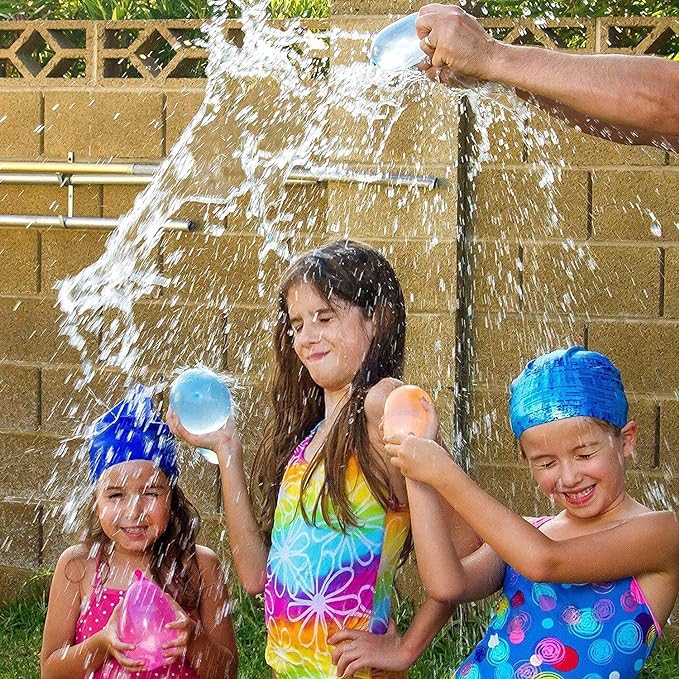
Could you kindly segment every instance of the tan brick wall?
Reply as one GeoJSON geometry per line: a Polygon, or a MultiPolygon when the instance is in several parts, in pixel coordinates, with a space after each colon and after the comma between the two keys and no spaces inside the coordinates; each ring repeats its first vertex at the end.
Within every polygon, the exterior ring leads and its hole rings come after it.
{"type": "MultiPolygon", "coordinates": [[[[550,511],[524,469],[507,423],[507,389],[509,381],[534,354],[574,342],[609,353],[622,370],[640,432],[637,455],[630,468],[631,489],[649,503],[677,505],[677,449],[679,445],[679,256],[678,215],[679,160],[658,150],[620,146],[582,135],[536,112],[529,121],[539,136],[527,135],[510,114],[507,102],[495,109],[482,170],[466,187],[473,206],[470,214],[458,195],[458,150],[480,124],[468,115],[458,126],[457,107],[442,90],[413,89],[377,166],[360,141],[367,132],[340,112],[330,118],[335,130],[343,129],[353,156],[345,160],[356,172],[397,171],[437,176],[443,180],[436,190],[329,182],[286,188],[282,209],[292,230],[289,246],[295,252],[341,234],[362,239],[381,249],[391,259],[404,287],[409,313],[407,377],[432,392],[448,432],[459,423],[468,439],[476,477],[495,494],[521,512],[550,511]],[[464,253],[458,248],[458,228],[467,223],[464,253]],[[467,398],[456,405],[454,387],[460,381],[467,398]]],[[[79,441],[61,442],[122,394],[125,375],[97,364],[87,391],[76,391],[81,359],[59,334],[55,284],[93,262],[105,249],[106,232],[0,229],[0,493],[0,600],[33,569],[50,566],[71,537],[63,535],[60,508],[84,469],[79,441]]],[[[223,222],[224,236],[165,232],[153,255],[170,285],[136,303],[141,357],[135,378],[148,382],[168,379],[173,370],[200,360],[239,379],[240,421],[246,446],[253,451],[270,407],[264,388],[270,352],[266,327],[271,291],[283,264],[273,256],[258,261],[262,237],[242,202],[223,222]]],[[[72,150],[77,159],[158,161],[168,153],[201,103],[205,81],[175,78],[168,69],[153,77],[133,49],[112,55],[105,44],[113,24],[87,26],[86,75],[68,82],[42,72],[34,77],[19,63],[24,79],[0,79],[0,159],[61,160],[72,150]],[[140,80],[110,77],[117,58],[126,59],[143,74],[140,80]]],[[[204,539],[214,545],[223,540],[214,469],[188,455],[183,458],[186,487],[205,517],[204,539]]],[[[0,214],[66,214],[66,188],[0,185],[0,214]]],[[[130,209],[141,187],[77,186],[75,203],[77,215],[117,216],[130,209]]],[[[368,35],[390,21],[384,16],[345,16],[332,19],[337,27],[358,30],[338,40],[332,59],[339,64],[365,58],[368,35]]],[[[418,6],[394,0],[373,4],[360,0],[342,5],[345,15],[414,11],[418,6]]],[[[509,40],[520,41],[519,27],[553,48],[550,36],[532,23],[486,20],[490,26],[507,26],[509,40]]],[[[589,52],[609,27],[602,19],[581,21],[589,52]]],[[[177,214],[201,224],[213,220],[211,208],[188,202],[177,214]]],[[[148,36],[155,29],[169,42],[176,27],[161,23],[127,26],[148,36]]],[[[97,357],[101,339],[88,336],[88,354],[97,357]]],[[[59,26],[34,28],[47,40],[59,26]]],[[[273,127],[267,143],[276,145],[278,131],[273,127]]]]}

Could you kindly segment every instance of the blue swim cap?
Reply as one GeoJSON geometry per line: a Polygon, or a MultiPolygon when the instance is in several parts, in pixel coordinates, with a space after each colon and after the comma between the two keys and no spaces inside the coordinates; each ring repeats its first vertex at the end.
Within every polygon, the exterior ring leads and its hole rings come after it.
{"type": "Polygon", "coordinates": [[[509,405],[511,426],[517,440],[526,429],[549,422],[579,416],[593,417],[607,422],[621,429],[627,424],[628,406],[620,373],[609,358],[599,353],[575,346],[567,349],[556,350],[530,361],[518,377],[511,383],[509,405]]]}
{"type": "Polygon", "coordinates": [[[123,399],[92,424],[89,448],[90,478],[95,483],[105,470],[117,464],[134,460],[146,460],[155,463],[173,482],[178,476],[175,452],[175,440],[168,426],[157,417],[149,389],[141,385],[134,385],[123,399]]]}

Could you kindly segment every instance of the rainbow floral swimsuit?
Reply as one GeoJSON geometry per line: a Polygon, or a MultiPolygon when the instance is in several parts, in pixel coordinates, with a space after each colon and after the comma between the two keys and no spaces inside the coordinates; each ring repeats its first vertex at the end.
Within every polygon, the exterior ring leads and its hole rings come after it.
{"type": "MultiPolygon", "coordinates": [[[[409,511],[405,508],[384,510],[375,499],[354,457],[349,460],[346,472],[347,495],[358,523],[357,527],[348,527],[346,534],[325,522],[320,512],[315,525],[307,525],[299,507],[301,482],[308,464],[303,455],[314,435],[315,429],[293,451],[281,483],[275,515],[267,566],[267,577],[264,594],[267,632],[266,659],[278,679],[336,679],[336,668],[331,661],[332,648],[326,640],[340,629],[351,628],[383,634],[388,628],[393,581],[398,560],[409,530],[409,511]]],[[[321,465],[312,478],[304,502],[309,517],[313,516],[313,504],[324,483],[324,472],[321,465]]],[[[397,677],[401,674],[364,670],[354,674],[356,679],[397,677]]],[[[336,515],[330,507],[331,525],[336,515]]]]}
{"type": "MultiPolygon", "coordinates": [[[[582,584],[531,582],[507,564],[505,572],[502,595],[484,638],[454,674],[454,679],[632,679],[638,675],[651,652],[660,629],[635,578],[627,578],[611,582],[582,584]]],[[[552,517],[543,517],[533,522],[537,527],[552,517]]]]}

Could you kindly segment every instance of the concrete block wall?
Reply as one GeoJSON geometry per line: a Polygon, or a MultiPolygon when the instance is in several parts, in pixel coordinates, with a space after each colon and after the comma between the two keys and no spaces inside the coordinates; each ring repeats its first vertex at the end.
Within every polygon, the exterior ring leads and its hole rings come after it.
{"type": "MultiPolygon", "coordinates": [[[[633,486],[652,503],[677,500],[673,452],[679,445],[676,348],[679,331],[679,245],[675,229],[678,159],[650,149],[624,148],[558,127],[558,142],[546,145],[547,135],[527,137],[510,116],[490,128],[490,153],[476,177],[466,178],[471,166],[460,160],[478,126],[470,109],[459,119],[456,100],[442,90],[413,86],[379,161],[362,152],[365,129],[342,111],[330,113],[330,133],[342,135],[353,154],[341,162],[356,172],[398,172],[439,177],[437,190],[328,181],[317,185],[286,187],[282,210],[296,231],[287,244],[295,252],[344,234],[374,244],[390,258],[403,283],[409,311],[407,378],[433,393],[448,431],[460,426],[468,441],[475,475],[494,493],[525,513],[546,509],[520,460],[505,418],[508,380],[536,353],[575,341],[610,354],[621,367],[642,433],[632,475],[633,486]],[[455,401],[456,384],[464,396],[455,401]],[[552,188],[542,185],[553,174],[552,188]]],[[[107,235],[101,232],[2,228],[0,232],[0,476],[0,600],[36,569],[49,568],[72,536],[63,536],[60,508],[83,478],[78,439],[65,441],[123,393],[126,375],[103,365],[101,336],[88,337],[88,355],[97,357],[94,379],[85,391],[77,391],[81,356],[60,336],[55,284],[93,262],[104,251],[107,235]]],[[[152,22],[141,24],[84,24],[89,41],[82,50],[83,76],[68,81],[23,68],[21,43],[37,32],[47,42],[64,27],[41,24],[22,24],[19,45],[8,52],[24,77],[0,79],[0,159],[63,160],[70,150],[80,159],[158,161],[165,157],[202,101],[204,80],[184,78],[178,62],[201,57],[199,51],[177,56],[159,71],[149,71],[141,57],[160,36],[168,43],[178,30],[195,30],[194,24],[152,22]],[[140,79],[116,77],[113,60],[125,59],[141,73],[140,79]],[[137,31],[137,39],[116,51],[110,44],[123,31],[137,31]]],[[[167,381],[178,368],[202,361],[238,380],[239,418],[247,449],[254,450],[269,408],[265,390],[269,352],[267,325],[271,294],[284,263],[272,255],[257,257],[263,241],[257,225],[241,205],[221,223],[224,235],[165,232],[152,255],[171,284],[136,302],[140,357],[133,377],[151,383],[167,381]]],[[[217,547],[223,538],[214,470],[186,451],[184,484],[205,518],[205,540],[217,547]]],[[[66,214],[66,189],[0,184],[0,214],[66,214]]],[[[389,22],[386,16],[336,16],[331,22],[347,31],[332,48],[332,62],[338,65],[365,58],[371,34],[389,22]]],[[[79,186],[75,188],[76,215],[117,216],[133,207],[137,187],[79,186]]],[[[204,225],[218,219],[211,207],[187,202],[176,215],[204,225]]],[[[526,26],[487,22],[518,41],[526,26]]],[[[583,21],[591,50],[601,24],[583,21]]],[[[410,3],[386,2],[383,12],[414,11],[410,3]]],[[[543,131],[558,124],[535,114],[530,124],[543,131]]],[[[376,12],[359,1],[343,10],[346,14],[376,12]]],[[[229,26],[231,38],[238,44],[238,26],[229,26]]]]}
{"type": "Polygon", "coordinates": [[[488,129],[490,148],[480,173],[470,181],[470,257],[473,275],[464,293],[471,311],[468,355],[472,397],[465,425],[478,478],[492,487],[500,476],[513,482],[496,485],[500,496],[521,512],[550,511],[549,502],[531,492],[516,492],[514,483],[523,485],[526,471],[508,427],[507,398],[509,382],[535,354],[576,343],[609,355],[621,370],[631,404],[631,416],[639,423],[639,443],[629,478],[640,499],[654,506],[677,507],[677,454],[672,445],[679,382],[675,358],[679,344],[679,323],[672,285],[677,238],[679,176],[674,155],[644,147],[626,147],[582,135],[541,113],[532,111],[528,131],[514,119],[488,129]]]}

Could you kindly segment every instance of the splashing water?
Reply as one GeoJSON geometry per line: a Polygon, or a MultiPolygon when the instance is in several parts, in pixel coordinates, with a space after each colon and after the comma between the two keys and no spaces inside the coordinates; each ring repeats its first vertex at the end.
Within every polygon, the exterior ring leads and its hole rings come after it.
{"type": "MultiPolygon", "coordinates": [[[[158,375],[146,360],[149,349],[157,350],[169,369],[177,368],[167,347],[150,346],[144,336],[148,329],[138,317],[138,305],[146,299],[162,298],[158,327],[163,327],[168,347],[186,320],[176,311],[187,297],[205,316],[226,315],[228,331],[234,322],[229,310],[235,301],[265,307],[266,277],[263,271],[286,263],[304,231],[310,244],[318,216],[311,205],[300,225],[284,185],[301,170],[319,176],[342,176],[364,186],[368,181],[367,167],[418,173],[437,165],[453,166],[459,140],[467,145],[460,158],[469,195],[467,221],[495,208],[477,197],[483,169],[500,153],[513,153],[512,140],[492,131],[510,121],[516,122],[524,150],[539,178],[540,206],[520,213],[514,224],[504,214],[496,214],[498,238],[507,242],[492,253],[459,223],[452,225],[453,238],[469,238],[470,257],[461,259],[458,280],[468,281],[461,336],[470,338],[475,327],[474,308],[495,302],[501,310],[487,322],[500,326],[509,314],[543,308],[548,290],[537,279],[538,269],[552,267],[567,279],[565,294],[553,302],[554,314],[577,314],[593,300],[578,285],[577,272],[584,267],[593,273],[598,267],[588,248],[564,239],[559,188],[565,164],[558,151],[559,138],[553,129],[537,126],[530,106],[499,86],[480,84],[465,90],[447,90],[412,71],[384,74],[361,57],[347,62],[337,46],[349,42],[369,42],[368,34],[336,28],[312,30],[293,20],[283,26],[266,23],[266,2],[242,6],[242,47],[231,41],[226,26],[226,0],[215,0],[215,19],[204,27],[208,54],[207,81],[202,105],[148,185],[108,239],[103,257],[60,285],[58,299],[65,316],[60,329],[82,357],[82,376],[74,388],[83,389],[103,370],[117,371],[123,381],[157,381],[158,375]],[[225,274],[241,278],[247,261],[254,256],[257,282],[253,299],[245,288],[226,293],[221,287],[222,279],[214,276],[201,288],[190,251],[177,246],[165,254],[164,269],[159,267],[157,251],[163,237],[162,224],[185,206],[204,206],[205,238],[222,237],[233,231],[231,223],[258,237],[239,247],[231,260],[223,263],[225,274]],[[413,126],[417,139],[393,139],[396,123],[424,102],[436,101],[431,110],[456,112],[463,99],[473,118],[473,130],[466,141],[445,116],[424,116],[413,126]],[[529,269],[509,244],[517,231],[528,240],[548,237],[555,241],[529,269]],[[427,157],[429,139],[450,150],[449,158],[427,157]],[[488,271],[484,281],[472,283],[474,270],[488,271]],[[398,145],[410,147],[407,155],[397,150],[398,145]]],[[[424,240],[423,258],[449,236],[448,215],[458,196],[412,186],[404,190],[389,187],[384,194],[405,216],[415,203],[421,205],[421,225],[407,235],[424,240]]],[[[224,328],[205,320],[192,331],[196,345],[191,357],[219,368],[224,328]]],[[[328,216],[327,230],[337,236],[351,235],[352,215],[380,210],[375,193],[358,191],[352,195],[353,207],[328,216]]],[[[506,443],[504,420],[493,410],[468,419],[465,441],[485,435],[494,447],[506,443]]],[[[486,377],[477,366],[461,379],[438,351],[433,397],[453,384],[458,396],[463,395],[458,382],[482,383],[486,377]]],[[[257,322],[239,349],[242,374],[255,368],[257,338],[267,327],[257,322]]],[[[427,281],[454,310],[450,281],[442,273],[427,281]]],[[[398,215],[375,231],[374,238],[386,240],[402,232],[398,215]]],[[[551,349],[560,337],[546,324],[539,348],[551,349]]],[[[513,186],[512,168],[499,172],[495,181],[513,186]]],[[[70,417],[87,423],[92,414],[73,410],[70,417]]],[[[65,442],[57,455],[72,455],[72,442],[65,442]]],[[[525,196],[509,195],[508,202],[520,206],[525,196]]],[[[470,340],[467,361],[473,365],[476,357],[470,340]]],[[[71,501],[65,512],[72,520],[76,504],[71,501]]],[[[458,430],[456,448],[466,448],[458,430]]],[[[387,256],[397,255],[393,245],[387,244],[387,256]]],[[[56,473],[47,486],[57,487],[56,473]]]]}

